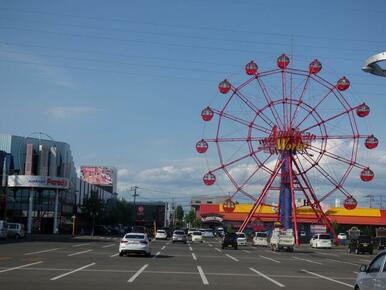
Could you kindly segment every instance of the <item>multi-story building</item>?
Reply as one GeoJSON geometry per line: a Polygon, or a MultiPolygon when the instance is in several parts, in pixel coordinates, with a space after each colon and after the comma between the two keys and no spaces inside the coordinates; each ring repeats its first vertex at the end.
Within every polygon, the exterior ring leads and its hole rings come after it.
{"type": "Polygon", "coordinates": [[[71,151],[69,145],[65,143],[41,138],[24,137],[5,134],[0,134],[0,170],[1,180],[0,215],[8,220],[23,223],[27,226],[27,232],[43,232],[47,233],[57,232],[63,224],[71,222],[71,216],[73,215],[76,198],[76,172],[71,151]]]}

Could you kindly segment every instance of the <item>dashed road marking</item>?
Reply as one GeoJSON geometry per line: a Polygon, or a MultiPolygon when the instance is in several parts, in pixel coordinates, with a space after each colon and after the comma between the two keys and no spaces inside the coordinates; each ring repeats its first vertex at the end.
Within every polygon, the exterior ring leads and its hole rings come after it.
{"type": "Polygon", "coordinates": [[[82,244],[78,244],[71,246],[74,247],[78,247],[90,245],[90,243],[80,243],[82,244]]]}
{"type": "Polygon", "coordinates": [[[217,248],[213,248],[217,251],[220,252],[222,252],[222,250],[217,248]]]}
{"type": "Polygon", "coordinates": [[[268,253],[272,253],[278,255],[279,255],[279,252],[272,251],[266,250],[264,251],[268,253]]]}
{"type": "Polygon", "coordinates": [[[238,259],[228,254],[225,254],[226,256],[233,260],[237,262],[240,261],[238,259]]]}
{"type": "Polygon", "coordinates": [[[77,272],[92,266],[96,264],[95,262],[90,264],[89,264],[85,266],[81,267],[71,271],[57,276],[50,279],[52,281],[62,278],[69,275],[77,272]]]}
{"type": "Polygon", "coordinates": [[[31,263],[19,266],[6,269],[0,271],[0,273],[7,272],[23,268],[35,265],[42,263],[42,261],[38,261],[38,262],[31,263]]]}
{"type": "Polygon", "coordinates": [[[201,266],[197,266],[197,268],[201,278],[204,285],[209,285],[209,283],[205,275],[205,274],[202,269],[201,266]]]}
{"type": "Polygon", "coordinates": [[[197,260],[197,258],[195,254],[193,253],[192,252],[192,256],[194,260],[197,260]]]}
{"type": "Polygon", "coordinates": [[[241,250],[244,252],[249,254],[250,252],[251,251],[245,250],[241,250]]]}
{"type": "Polygon", "coordinates": [[[208,245],[209,247],[213,247],[213,245],[209,243],[208,245]]]}
{"type": "Polygon", "coordinates": [[[298,260],[304,261],[315,264],[322,265],[323,265],[322,263],[307,259],[297,257],[293,256],[292,258],[298,260]]]}
{"type": "Polygon", "coordinates": [[[23,255],[32,255],[37,254],[50,252],[55,251],[61,248],[54,248],[52,249],[45,250],[39,251],[26,253],[23,255]]]}
{"type": "Polygon", "coordinates": [[[260,272],[253,268],[249,268],[251,271],[268,280],[276,285],[280,287],[284,287],[286,286],[277,281],[260,272]]]}
{"type": "Polygon", "coordinates": [[[362,259],[358,259],[361,261],[366,263],[370,263],[371,261],[372,260],[362,259]]]}
{"type": "Polygon", "coordinates": [[[266,259],[277,263],[280,263],[280,261],[274,259],[264,256],[260,255],[259,257],[264,258],[262,259],[266,259]]]}
{"type": "Polygon", "coordinates": [[[344,282],[339,281],[325,276],[312,272],[311,272],[303,269],[300,271],[302,271],[309,274],[323,279],[337,283],[348,287],[352,288],[355,286],[344,282]]]}
{"type": "Polygon", "coordinates": [[[153,258],[155,258],[159,256],[160,255],[160,251],[158,251],[154,256],[153,258]]]}
{"type": "Polygon", "coordinates": [[[92,251],[94,251],[90,249],[88,250],[82,251],[69,254],[66,256],[73,256],[82,254],[87,253],[92,251]]]}
{"type": "Polygon", "coordinates": [[[115,253],[117,254],[114,254],[110,256],[111,258],[115,257],[119,255],[119,253],[115,253]]]}
{"type": "Polygon", "coordinates": [[[137,277],[148,267],[148,264],[146,264],[138,270],[128,281],[128,283],[130,283],[134,282],[137,277]]]}
{"type": "Polygon", "coordinates": [[[340,257],[340,256],[335,254],[327,253],[318,252],[317,254],[323,255],[336,257],[340,257]]]}
{"type": "Polygon", "coordinates": [[[192,251],[193,251],[192,247],[189,247],[189,250],[192,251]]]}
{"type": "Polygon", "coordinates": [[[163,250],[167,247],[165,246],[164,246],[160,249],[163,250]]]}
{"type": "Polygon", "coordinates": [[[117,244],[109,244],[107,245],[101,247],[103,248],[107,248],[115,246],[117,244]]]}
{"type": "Polygon", "coordinates": [[[352,272],[355,274],[360,274],[358,272],[354,271],[352,272]]]}

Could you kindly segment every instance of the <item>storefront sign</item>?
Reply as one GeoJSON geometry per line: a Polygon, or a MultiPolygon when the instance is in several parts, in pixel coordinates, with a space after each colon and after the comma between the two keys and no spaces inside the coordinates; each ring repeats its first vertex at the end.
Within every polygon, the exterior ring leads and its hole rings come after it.
{"type": "Polygon", "coordinates": [[[12,175],[8,177],[8,187],[24,187],[41,188],[64,189],[68,189],[69,182],[67,178],[55,177],[42,176],[22,175],[12,175]]]}
{"type": "Polygon", "coordinates": [[[223,222],[223,218],[219,216],[205,216],[207,217],[202,217],[201,220],[203,222],[215,222],[213,221],[219,222],[223,222]]]}

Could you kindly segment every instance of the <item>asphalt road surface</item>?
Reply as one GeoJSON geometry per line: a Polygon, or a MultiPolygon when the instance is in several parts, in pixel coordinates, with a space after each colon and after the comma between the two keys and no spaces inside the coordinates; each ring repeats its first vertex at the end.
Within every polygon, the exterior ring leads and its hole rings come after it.
{"type": "Polygon", "coordinates": [[[293,252],[273,252],[266,248],[255,248],[251,246],[239,247],[239,250],[227,249],[222,250],[218,240],[211,240],[196,244],[174,244],[170,241],[152,241],[152,257],[148,258],[140,256],[121,257],[117,254],[119,238],[99,238],[92,240],[71,240],[66,242],[28,241],[0,245],[0,289],[37,289],[41,290],[78,289],[102,290],[135,289],[223,289],[278,289],[282,288],[293,289],[352,289],[360,264],[368,264],[373,256],[348,254],[345,248],[316,250],[304,245],[293,252]]]}

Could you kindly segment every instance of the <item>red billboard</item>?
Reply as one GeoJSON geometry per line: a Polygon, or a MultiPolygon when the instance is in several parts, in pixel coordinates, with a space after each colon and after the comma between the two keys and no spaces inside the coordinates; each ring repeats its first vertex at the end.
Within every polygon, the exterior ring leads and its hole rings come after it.
{"type": "Polygon", "coordinates": [[[114,170],[115,169],[111,167],[93,166],[81,166],[81,173],[82,179],[88,183],[97,185],[106,186],[113,186],[114,170]]]}

